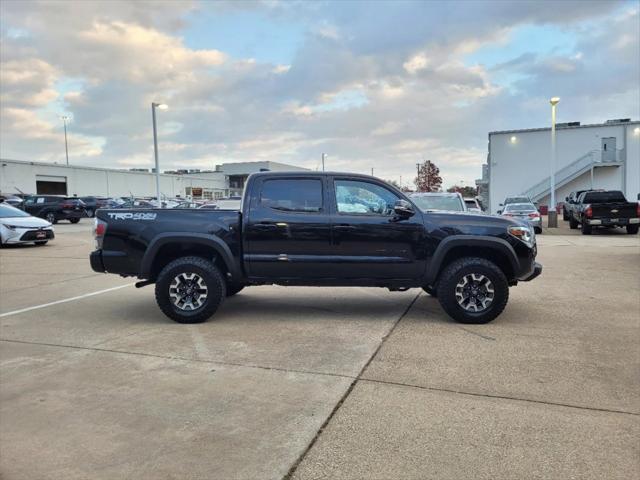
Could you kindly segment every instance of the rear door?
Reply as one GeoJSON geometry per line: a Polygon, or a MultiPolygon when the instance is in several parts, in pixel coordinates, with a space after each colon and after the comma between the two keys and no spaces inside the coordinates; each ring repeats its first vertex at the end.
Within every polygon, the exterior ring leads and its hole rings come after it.
{"type": "Polygon", "coordinates": [[[401,219],[396,216],[393,209],[395,204],[401,197],[383,184],[372,180],[334,177],[331,182],[333,255],[335,260],[331,267],[335,276],[341,278],[394,279],[418,278],[423,276],[426,268],[425,257],[425,230],[421,213],[417,210],[415,215],[407,219],[401,219]]]}
{"type": "Polygon", "coordinates": [[[324,176],[266,176],[256,179],[252,185],[253,191],[249,199],[248,218],[245,222],[245,263],[251,278],[284,279],[309,279],[326,277],[326,264],[331,247],[331,235],[326,196],[326,180],[324,176]]]}

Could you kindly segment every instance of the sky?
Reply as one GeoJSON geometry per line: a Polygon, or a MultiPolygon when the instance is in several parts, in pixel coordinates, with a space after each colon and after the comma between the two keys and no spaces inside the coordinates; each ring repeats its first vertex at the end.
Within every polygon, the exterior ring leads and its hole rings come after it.
{"type": "Polygon", "coordinates": [[[220,163],[269,160],[318,169],[324,152],[328,170],[368,173],[408,185],[414,180],[417,163],[428,159],[439,166],[446,187],[456,184],[473,185],[487,156],[487,134],[491,131],[548,126],[550,119],[549,97],[559,96],[558,122],[598,123],[612,118],[640,118],[640,0],[494,1],[252,1],[29,1],[3,0],[0,5],[0,158],[64,163],[65,155],[62,115],[69,115],[69,155],[71,164],[117,168],[152,168],[153,160],[150,102],[168,103],[170,109],[157,112],[161,169],[191,168],[212,169],[220,163]]]}

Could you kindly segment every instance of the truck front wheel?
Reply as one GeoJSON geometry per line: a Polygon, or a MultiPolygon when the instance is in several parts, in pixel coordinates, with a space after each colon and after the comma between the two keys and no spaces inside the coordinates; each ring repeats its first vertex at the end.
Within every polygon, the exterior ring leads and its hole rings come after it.
{"type": "Polygon", "coordinates": [[[155,293],[157,304],[165,315],[179,323],[199,323],[205,321],[214,314],[226,296],[226,283],[222,274],[213,263],[203,258],[190,256],[176,259],[164,267],[158,276],[155,287],[155,293]]]}
{"type": "Polygon", "coordinates": [[[469,324],[482,324],[487,323],[496,318],[504,309],[508,301],[509,291],[507,278],[499,267],[492,262],[483,258],[465,257],[456,260],[446,266],[439,279],[437,293],[438,300],[446,313],[458,322],[469,324]]]}

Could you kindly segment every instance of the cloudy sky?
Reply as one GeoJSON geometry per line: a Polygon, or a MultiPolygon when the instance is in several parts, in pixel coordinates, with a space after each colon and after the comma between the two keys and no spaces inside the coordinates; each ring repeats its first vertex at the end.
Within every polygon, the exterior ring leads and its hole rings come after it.
{"type": "Polygon", "coordinates": [[[211,168],[222,162],[272,160],[318,169],[322,152],[327,152],[327,169],[368,173],[406,183],[413,179],[416,162],[429,158],[441,167],[446,186],[477,178],[486,155],[488,131],[548,125],[550,96],[560,96],[559,121],[599,122],[612,118],[640,118],[640,1],[537,1],[317,2],[307,1],[219,2],[29,1],[1,1],[1,71],[0,157],[15,159],[65,162],[61,113],[71,115],[69,153],[72,164],[123,168],[152,166],[151,101],[166,102],[171,108],[159,113],[160,153],[163,168],[211,168]]]}

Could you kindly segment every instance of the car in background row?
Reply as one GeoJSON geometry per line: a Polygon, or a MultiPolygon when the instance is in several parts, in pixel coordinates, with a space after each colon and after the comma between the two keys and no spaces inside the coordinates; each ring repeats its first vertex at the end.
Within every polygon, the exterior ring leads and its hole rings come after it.
{"type": "Polygon", "coordinates": [[[572,210],[575,210],[575,206],[577,203],[578,198],[582,193],[592,191],[591,189],[586,189],[584,190],[572,191],[565,199],[565,203],[563,204],[562,211],[563,220],[568,221],[572,214],[572,210]]]}
{"type": "Polygon", "coordinates": [[[34,243],[39,246],[44,245],[50,240],[54,239],[54,230],[51,223],[43,219],[32,216],[24,211],[2,202],[0,205],[0,246],[27,243],[34,243]]]}
{"type": "MultiPolygon", "coordinates": [[[[530,203],[536,205],[532,202],[530,198],[526,196],[514,196],[512,197],[506,197],[504,201],[498,205],[501,207],[505,207],[510,204],[525,203],[530,203]]],[[[497,211],[498,214],[502,214],[504,208],[497,211]]]]}
{"type": "Polygon", "coordinates": [[[33,216],[46,219],[49,223],[54,224],[61,220],[67,220],[72,223],[78,223],[80,219],[86,216],[85,209],[85,204],[78,197],[68,197],[53,195],[30,195],[25,197],[23,207],[24,211],[33,216]]]}
{"type": "Polygon", "coordinates": [[[536,234],[542,234],[542,224],[541,215],[533,203],[528,202],[526,203],[511,203],[506,205],[501,215],[505,217],[512,218],[526,222],[532,226],[536,234]]]}
{"type": "Polygon", "coordinates": [[[625,227],[628,234],[637,234],[640,226],[640,204],[636,202],[628,202],[621,191],[591,190],[581,193],[570,212],[569,225],[571,229],[577,229],[580,225],[583,236],[591,234],[594,227],[603,227],[607,228],[618,227],[625,227]]]}
{"type": "Polygon", "coordinates": [[[459,212],[465,212],[466,208],[465,203],[460,193],[438,192],[417,192],[409,194],[409,196],[414,203],[424,212],[440,211],[459,212]]]}
{"type": "Polygon", "coordinates": [[[467,211],[474,213],[483,213],[481,206],[475,198],[464,198],[464,201],[467,211]]]}
{"type": "Polygon", "coordinates": [[[112,199],[104,197],[86,196],[77,198],[85,204],[85,212],[87,217],[91,218],[95,215],[95,211],[100,208],[118,208],[119,203],[112,199]]]}

